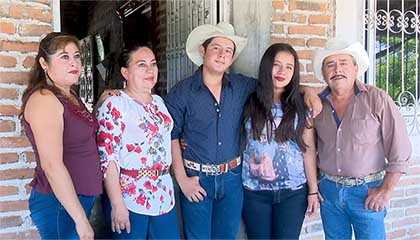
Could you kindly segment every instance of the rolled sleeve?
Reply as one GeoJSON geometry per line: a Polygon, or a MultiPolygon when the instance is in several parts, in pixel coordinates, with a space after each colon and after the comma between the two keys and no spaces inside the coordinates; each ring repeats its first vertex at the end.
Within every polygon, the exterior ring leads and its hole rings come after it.
{"type": "Polygon", "coordinates": [[[393,101],[387,94],[383,92],[382,95],[383,102],[382,107],[379,112],[380,112],[381,122],[381,128],[383,139],[383,144],[386,158],[387,162],[385,170],[388,172],[393,172],[406,173],[408,169],[409,164],[408,164],[411,154],[412,150],[410,142],[408,135],[407,128],[404,119],[393,101]]]}

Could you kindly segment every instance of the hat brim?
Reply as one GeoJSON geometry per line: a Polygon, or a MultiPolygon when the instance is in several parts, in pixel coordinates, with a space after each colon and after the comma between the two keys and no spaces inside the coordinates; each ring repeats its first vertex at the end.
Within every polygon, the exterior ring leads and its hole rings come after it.
{"type": "Polygon", "coordinates": [[[204,24],[194,29],[189,35],[186,42],[186,51],[187,55],[194,64],[198,66],[201,66],[203,62],[203,58],[200,54],[199,48],[206,40],[211,38],[216,37],[226,38],[230,40],[234,43],[236,48],[235,53],[233,57],[233,61],[237,58],[247,44],[247,40],[246,38],[234,35],[229,35],[221,31],[216,26],[208,24],[204,24]]]}
{"type": "Polygon", "coordinates": [[[324,81],[324,78],[322,72],[322,66],[324,59],[332,55],[343,54],[347,54],[352,56],[355,60],[358,66],[358,72],[357,77],[361,77],[367,70],[369,65],[369,58],[365,50],[362,45],[358,42],[356,42],[346,48],[342,49],[331,49],[333,50],[320,49],[315,51],[313,57],[312,61],[314,74],[317,79],[324,81]]]}

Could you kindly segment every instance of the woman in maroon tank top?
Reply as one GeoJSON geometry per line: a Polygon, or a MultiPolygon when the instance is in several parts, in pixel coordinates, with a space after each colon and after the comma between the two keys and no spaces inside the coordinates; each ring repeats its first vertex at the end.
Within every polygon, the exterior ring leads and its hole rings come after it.
{"type": "Polygon", "coordinates": [[[97,121],[71,89],[72,85],[78,83],[82,69],[80,48],[78,39],[69,34],[53,32],[41,40],[38,53],[36,57],[28,87],[23,94],[21,118],[27,135],[33,147],[37,164],[33,180],[30,184],[33,188],[29,200],[29,208],[32,220],[37,227],[43,239],[93,239],[94,233],[88,219],[97,195],[102,193],[102,177],[96,143],[97,121]]]}

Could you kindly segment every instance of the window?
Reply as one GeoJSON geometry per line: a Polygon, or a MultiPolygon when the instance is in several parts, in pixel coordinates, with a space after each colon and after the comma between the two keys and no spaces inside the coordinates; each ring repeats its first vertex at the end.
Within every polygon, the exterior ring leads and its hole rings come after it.
{"type": "Polygon", "coordinates": [[[401,112],[405,118],[410,136],[416,136],[420,135],[420,118],[419,93],[420,89],[419,66],[419,33],[420,29],[419,10],[419,0],[365,0],[365,11],[364,17],[365,31],[365,43],[371,60],[366,79],[368,83],[376,86],[386,91],[394,100],[399,107],[401,112]]]}
{"type": "Polygon", "coordinates": [[[167,1],[167,47],[166,51],[167,65],[167,91],[179,81],[192,75],[197,68],[189,59],[185,51],[185,46],[186,40],[190,32],[196,27],[202,24],[215,24],[221,21],[229,21],[230,6],[231,6],[228,0],[220,0],[216,1],[212,0],[190,0],[186,1],[172,0],[167,1]]]}

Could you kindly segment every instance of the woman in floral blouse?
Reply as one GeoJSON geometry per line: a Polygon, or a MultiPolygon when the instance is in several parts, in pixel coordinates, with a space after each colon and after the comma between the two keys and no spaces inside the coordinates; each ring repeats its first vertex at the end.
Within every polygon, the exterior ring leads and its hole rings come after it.
{"type": "Polygon", "coordinates": [[[168,239],[180,238],[176,214],[173,184],[169,171],[172,162],[170,145],[171,141],[170,135],[173,125],[172,119],[165,106],[163,101],[159,96],[151,94],[151,90],[157,82],[158,69],[154,54],[147,46],[134,46],[122,51],[119,60],[122,75],[126,81],[126,86],[119,96],[112,96],[105,100],[98,110],[97,115],[99,124],[98,143],[102,170],[105,177],[105,187],[108,197],[104,199],[104,206],[105,214],[111,222],[114,238],[129,239],[163,238],[168,239]]]}

